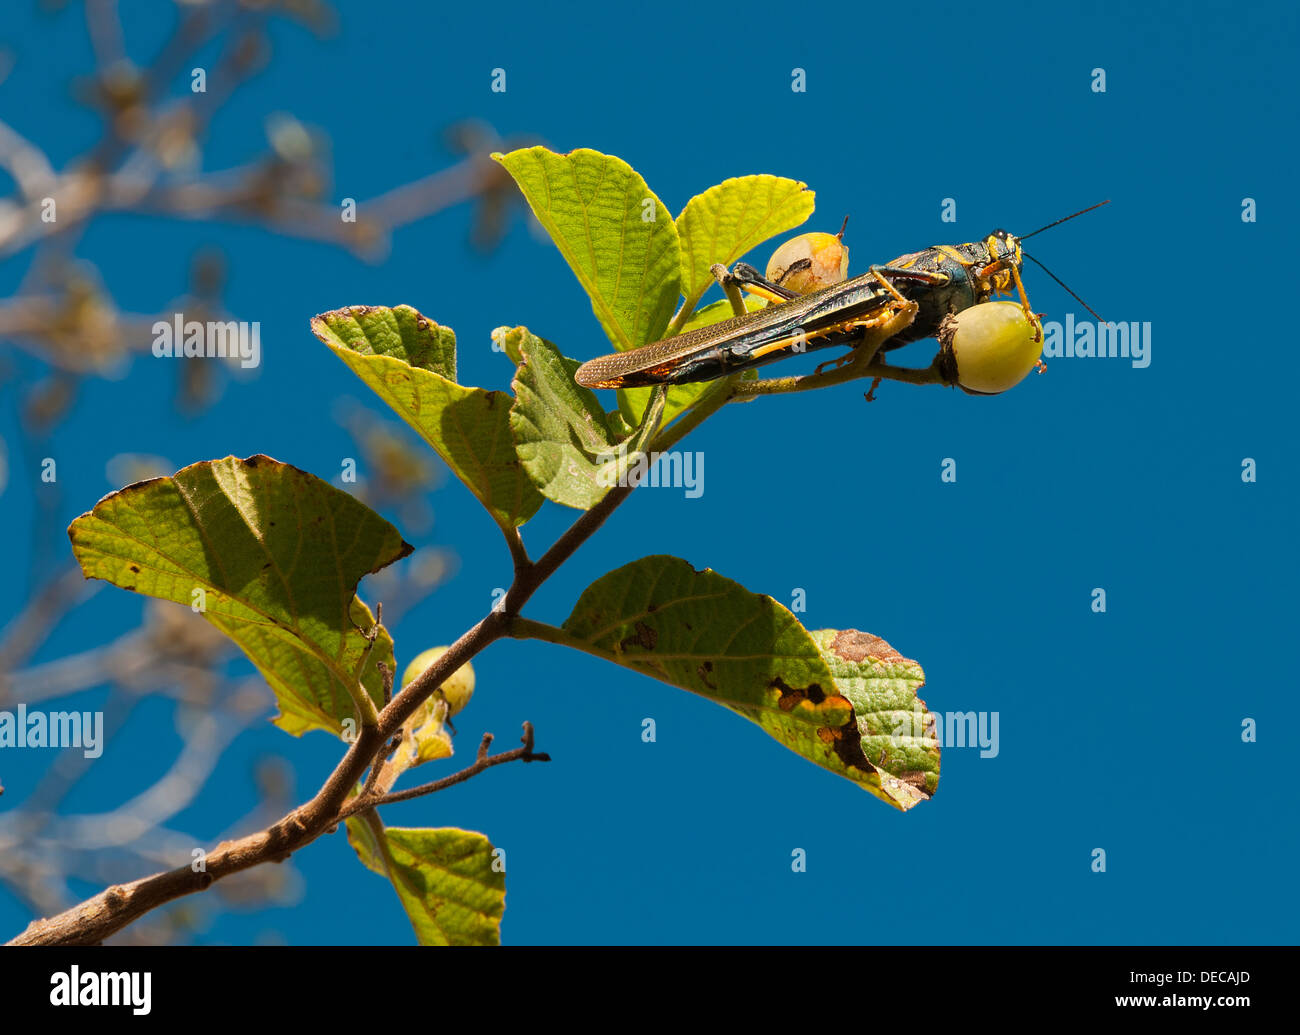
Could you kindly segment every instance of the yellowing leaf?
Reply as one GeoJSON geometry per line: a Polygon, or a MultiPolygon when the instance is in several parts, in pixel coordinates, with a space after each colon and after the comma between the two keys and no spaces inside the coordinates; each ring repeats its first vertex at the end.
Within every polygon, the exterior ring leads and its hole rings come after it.
{"type": "Polygon", "coordinates": [[[814,193],[802,182],[766,174],[728,179],[691,199],[676,220],[681,247],[681,286],[688,309],[693,309],[707,289],[715,283],[709,267],[719,262],[729,267],[748,252],[772,237],[802,224],[814,211],[814,193]]]}

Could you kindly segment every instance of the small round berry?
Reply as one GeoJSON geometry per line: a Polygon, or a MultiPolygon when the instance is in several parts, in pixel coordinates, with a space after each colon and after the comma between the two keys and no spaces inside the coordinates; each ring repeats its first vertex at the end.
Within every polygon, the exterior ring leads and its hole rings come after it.
{"type": "Polygon", "coordinates": [[[1037,328],[1019,304],[1011,301],[993,301],[974,306],[946,317],[940,327],[938,337],[943,349],[943,360],[959,385],[972,394],[998,394],[1018,384],[1038,363],[1042,345],[1037,328]]]}
{"type": "MultiPolygon", "coordinates": [[[[471,698],[475,687],[475,676],[471,665],[467,662],[452,673],[439,689],[448,704],[448,714],[454,716],[462,710],[471,698]]],[[[421,652],[408,666],[403,674],[402,683],[403,688],[419,676],[450,648],[436,647],[421,652]]]]}
{"type": "Polygon", "coordinates": [[[842,236],[819,232],[811,232],[792,238],[776,249],[767,265],[765,276],[768,280],[801,294],[807,294],[844,281],[847,277],[848,265],[848,248],[842,243],[842,236]]]}

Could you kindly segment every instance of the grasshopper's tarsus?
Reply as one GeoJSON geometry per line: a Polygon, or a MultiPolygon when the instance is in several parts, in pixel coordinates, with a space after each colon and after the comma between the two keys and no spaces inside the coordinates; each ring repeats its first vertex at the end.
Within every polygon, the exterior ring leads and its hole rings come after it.
{"type": "Polygon", "coordinates": [[[858,351],[854,349],[842,355],[819,364],[814,370],[814,375],[819,375],[828,369],[839,369],[847,363],[858,357],[858,351]]]}

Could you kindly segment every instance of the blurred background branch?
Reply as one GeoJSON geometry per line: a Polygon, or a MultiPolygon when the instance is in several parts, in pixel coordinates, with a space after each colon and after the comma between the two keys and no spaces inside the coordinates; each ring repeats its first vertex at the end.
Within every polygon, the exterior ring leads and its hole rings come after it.
{"type": "MultiPolygon", "coordinates": [[[[215,114],[274,60],[268,30],[275,21],[296,23],[323,37],[335,29],[335,11],[319,0],[177,0],[175,30],[147,64],[131,60],[117,0],[43,3],[51,12],[81,6],[95,64],[70,85],[77,100],[100,115],[103,130],[90,148],[64,164],[0,119],[0,166],[12,187],[0,200],[0,260],[25,262],[17,289],[0,301],[0,380],[14,393],[19,439],[10,448],[0,439],[0,494],[12,466],[36,472],[86,379],[120,376],[135,354],[149,351],[154,322],[181,311],[193,320],[231,319],[222,301],[229,265],[223,252],[199,245],[189,257],[188,293],[159,301],[151,313],[129,311],[115,301],[100,267],[80,251],[87,230],[101,217],[125,212],[183,222],[248,225],[342,250],[372,264],[387,257],[394,231],[456,205],[473,205],[469,247],[491,251],[524,208],[511,180],[487,155],[536,141],[500,138],[488,124],[464,121],[444,131],[456,163],[354,203],[351,213],[334,196],[330,139],[285,112],[265,113],[265,150],[233,159],[212,152],[208,131],[215,114]],[[197,60],[215,49],[217,62],[197,60]]],[[[23,801],[0,796],[0,882],[37,916],[58,912],[84,897],[84,885],[100,886],[187,858],[199,839],[176,828],[174,821],[201,793],[223,752],[241,732],[268,719],[272,698],[260,679],[230,671],[237,657],[224,636],[183,607],[151,600],[138,627],[104,645],[34,665],[30,662],[53,632],[97,592],[71,563],[59,518],[62,503],[56,481],[33,493],[27,603],[0,633],[0,710],[51,703],[107,684],[104,738],[122,730],[147,696],[171,701],[180,742],[169,765],[132,799],[104,812],[70,813],[66,801],[92,768],[80,751],[62,751],[23,801]]],[[[366,478],[347,488],[374,506],[397,511],[405,528],[418,535],[433,523],[427,494],[441,479],[426,450],[411,444],[404,429],[342,401],[334,416],[353,438],[366,478]]],[[[199,911],[292,902],[299,877],[288,863],[222,882],[216,903],[180,904],[122,932],[122,941],[186,941],[205,925],[199,911]]],[[[443,581],[455,567],[452,555],[429,547],[369,581],[368,589],[393,615],[443,581]]],[[[258,761],[253,776],[261,801],[221,838],[264,826],[294,800],[293,770],[273,754],[258,761]]],[[[179,361],[174,405],[181,413],[199,413],[217,397],[222,377],[244,376],[237,359],[225,365],[196,360],[179,361]]],[[[130,454],[113,457],[105,474],[114,487],[175,470],[166,457],[130,454]]],[[[5,95],[8,75],[22,55],[0,50],[0,98],[16,106],[23,99],[5,95]]],[[[11,547],[10,571],[17,571],[21,549],[11,547]]],[[[31,40],[32,54],[40,60],[41,40],[31,40]]]]}

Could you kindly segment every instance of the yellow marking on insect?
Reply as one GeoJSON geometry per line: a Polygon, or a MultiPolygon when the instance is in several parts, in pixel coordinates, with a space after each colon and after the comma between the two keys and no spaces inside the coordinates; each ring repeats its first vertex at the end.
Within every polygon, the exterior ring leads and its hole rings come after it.
{"type": "Polygon", "coordinates": [[[757,358],[778,351],[793,347],[796,342],[806,342],[809,337],[805,334],[798,334],[757,347],[748,353],[749,358],[757,358]]]}
{"type": "Polygon", "coordinates": [[[764,288],[758,285],[748,284],[743,284],[742,287],[751,294],[766,301],[771,304],[779,304],[789,300],[786,297],[779,295],[764,288]]]}

